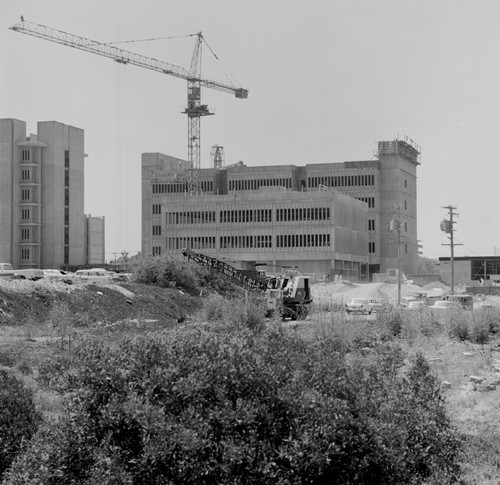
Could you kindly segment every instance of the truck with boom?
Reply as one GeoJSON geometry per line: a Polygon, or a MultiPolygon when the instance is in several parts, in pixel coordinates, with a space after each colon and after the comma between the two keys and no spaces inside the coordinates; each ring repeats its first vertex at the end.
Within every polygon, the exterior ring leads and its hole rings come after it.
{"type": "Polygon", "coordinates": [[[230,278],[236,283],[245,288],[265,295],[268,314],[279,312],[283,319],[290,318],[294,320],[306,318],[312,300],[309,276],[289,274],[282,274],[278,276],[263,275],[256,271],[239,269],[217,258],[198,253],[187,248],[182,250],[182,254],[188,259],[230,278]]]}

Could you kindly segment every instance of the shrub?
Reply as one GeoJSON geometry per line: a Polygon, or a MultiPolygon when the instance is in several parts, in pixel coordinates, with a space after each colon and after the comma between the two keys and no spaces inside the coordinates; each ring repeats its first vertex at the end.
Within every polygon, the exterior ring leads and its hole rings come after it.
{"type": "Polygon", "coordinates": [[[478,318],[480,319],[474,319],[471,326],[470,333],[470,338],[473,343],[484,345],[489,341],[490,337],[490,325],[488,321],[484,319],[478,318]]]}
{"type": "Polygon", "coordinates": [[[167,288],[180,287],[193,294],[199,293],[199,283],[193,266],[189,265],[184,262],[165,255],[148,258],[136,264],[134,271],[134,279],[138,282],[167,288]]]}
{"type": "MultiPolygon", "coordinates": [[[[5,485],[32,483],[194,483],[203,484],[402,483],[421,483],[438,469],[443,470],[442,483],[453,482],[458,445],[446,416],[439,389],[424,360],[418,356],[405,379],[401,377],[402,351],[388,345],[377,345],[367,354],[355,353],[348,366],[341,346],[332,338],[308,344],[294,334],[289,335],[279,326],[257,332],[247,327],[221,323],[211,328],[206,326],[178,329],[163,336],[143,336],[110,348],[100,341],[85,341],[73,349],[75,360],[63,362],[65,369],[61,385],[70,395],[68,413],[56,430],[42,430],[33,445],[13,466],[5,485]]],[[[59,372],[56,360],[52,366],[53,372],[59,372]]]]}
{"type": "Polygon", "coordinates": [[[396,337],[400,335],[403,327],[403,319],[401,313],[398,311],[391,311],[387,321],[388,329],[391,335],[396,337]]]}
{"type": "Polygon", "coordinates": [[[227,297],[233,297],[242,293],[242,289],[233,283],[230,278],[215,271],[192,262],[178,260],[164,254],[163,256],[151,257],[136,263],[134,270],[134,278],[137,282],[154,285],[167,288],[179,287],[194,295],[201,294],[206,291],[210,292],[214,292],[227,297]]]}
{"type": "Polygon", "coordinates": [[[29,440],[36,430],[41,419],[35,408],[31,391],[26,388],[21,382],[4,370],[0,370],[0,478],[23,447],[26,441],[29,440]]]}
{"type": "Polygon", "coordinates": [[[469,326],[468,321],[463,311],[450,311],[448,318],[447,324],[448,328],[448,333],[450,337],[458,339],[460,341],[465,341],[469,339],[470,335],[469,330],[469,326]]]}

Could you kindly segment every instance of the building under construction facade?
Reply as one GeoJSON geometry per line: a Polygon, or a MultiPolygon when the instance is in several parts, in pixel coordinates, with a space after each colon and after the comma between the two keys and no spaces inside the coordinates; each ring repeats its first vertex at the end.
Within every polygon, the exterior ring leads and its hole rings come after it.
{"type": "Polygon", "coordinates": [[[283,267],[296,267],[303,273],[315,274],[316,279],[332,278],[336,275],[355,281],[369,281],[372,274],[400,267],[407,274],[415,274],[418,260],[417,227],[417,167],[420,163],[420,148],[408,138],[379,142],[375,156],[372,160],[300,165],[247,166],[241,162],[227,167],[215,159],[213,168],[200,170],[196,175],[200,190],[197,196],[188,193],[189,166],[187,161],[157,153],[143,153],[142,158],[142,251],[144,255],[167,254],[180,257],[182,248],[186,247],[221,259],[252,264],[266,264],[272,273],[283,267]]]}
{"type": "Polygon", "coordinates": [[[26,135],[26,122],[10,118],[0,120],[0,261],[11,263],[15,269],[36,268],[58,268],[69,265],[102,264],[104,260],[104,218],[84,215],[84,130],[55,121],[37,122],[37,134],[26,135]]]}

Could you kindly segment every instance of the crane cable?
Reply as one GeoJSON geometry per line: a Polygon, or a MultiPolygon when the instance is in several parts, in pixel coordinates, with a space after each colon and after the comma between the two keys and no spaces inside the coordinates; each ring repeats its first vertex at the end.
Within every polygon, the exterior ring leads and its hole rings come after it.
{"type": "Polygon", "coordinates": [[[133,43],[144,42],[160,40],[165,40],[177,38],[190,37],[198,35],[199,34],[186,34],[184,35],[171,36],[165,37],[151,38],[141,39],[122,41],[116,41],[104,43],[104,45],[111,45],[120,44],[133,43]]]}
{"type": "MultiPolygon", "coordinates": [[[[103,43],[101,44],[105,45],[112,45],[133,43],[146,42],[161,40],[166,40],[180,38],[198,36],[198,33],[193,33],[181,35],[160,37],[140,39],[121,41],[115,41],[103,43]]],[[[220,64],[227,78],[230,79],[233,84],[238,84],[237,80],[232,74],[227,67],[221,60],[205,39],[203,35],[201,35],[202,40],[210,51],[214,57],[220,64]]]]}

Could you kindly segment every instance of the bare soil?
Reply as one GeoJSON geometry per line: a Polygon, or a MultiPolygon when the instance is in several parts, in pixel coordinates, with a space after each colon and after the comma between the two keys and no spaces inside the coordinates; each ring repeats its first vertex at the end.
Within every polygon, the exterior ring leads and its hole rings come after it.
{"type": "Polygon", "coordinates": [[[153,319],[163,323],[168,323],[181,321],[198,307],[196,299],[176,289],[165,289],[137,283],[69,285],[61,282],[45,282],[41,280],[36,282],[14,280],[0,282],[0,325],[14,326],[29,323],[42,323],[47,320],[52,309],[57,305],[66,304],[78,324],[78,318],[82,318],[82,323],[111,322],[127,319],[153,319]]]}

